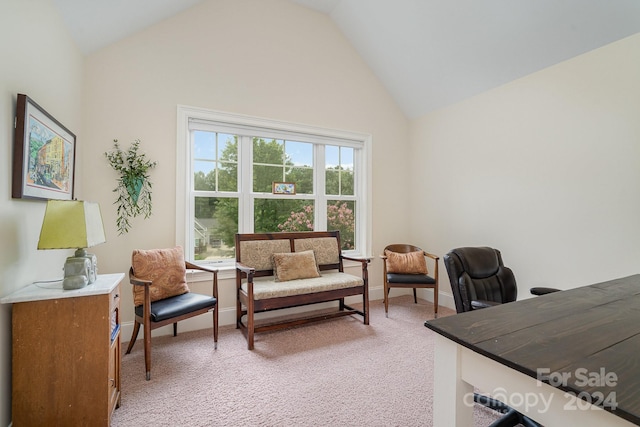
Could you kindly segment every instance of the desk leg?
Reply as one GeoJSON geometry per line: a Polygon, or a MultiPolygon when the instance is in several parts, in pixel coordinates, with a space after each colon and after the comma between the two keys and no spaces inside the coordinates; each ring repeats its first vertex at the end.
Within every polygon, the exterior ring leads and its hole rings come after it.
{"type": "Polygon", "coordinates": [[[435,335],[434,370],[434,394],[433,427],[467,427],[473,425],[473,387],[462,380],[461,359],[461,350],[456,343],[440,335],[435,335]]]}

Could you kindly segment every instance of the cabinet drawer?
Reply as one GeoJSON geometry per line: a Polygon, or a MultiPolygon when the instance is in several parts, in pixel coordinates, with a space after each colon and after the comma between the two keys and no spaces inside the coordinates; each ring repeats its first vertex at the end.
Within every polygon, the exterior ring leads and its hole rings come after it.
{"type": "Polygon", "coordinates": [[[118,286],[111,292],[110,297],[110,312],[113,312],[114,310],[119,308],[120,304],[120,286],[118,286]]]}

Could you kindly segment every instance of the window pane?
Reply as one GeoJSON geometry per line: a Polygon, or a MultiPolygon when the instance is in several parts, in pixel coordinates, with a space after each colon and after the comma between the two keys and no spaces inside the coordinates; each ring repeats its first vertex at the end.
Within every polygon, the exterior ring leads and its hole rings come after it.
{"type": "Polygon", "coordinates": [[[209,161],[200,161],[196,160],[194,163],[194,167],[195,171],[194,176],[194,189],[198,191],[215,191],[216,187],[215,166],[215,162],[209,161]]]}
{"type": "Polygon", "coordinates": [[[218,161],[218,184],[217,191],[226,191],[233,192],[238,191],[238,139],[237,135],[218,134],[218,161]]]}
{"type": "Polygon", "coordinates": [[[339,170],[327,169],[325,173],[325,177],[326,183],[325,181],[326,190],[325,194],[330,195],[340,195],[340,189],[339,178],[340,180],[339,170]]]}
{"type": "Polygon", "coordinates": [[[349,147],[326,146],[325,151],[325,177],[326,181],[325,186],[327,195],[355,195],[354,190],[354,149],[349,147]]]}
{"type": "Polygon", "coordinates": [[[194,234],[194,252],[196,260],[217,259],[226,258],[231,259],[235,258],[235,235],[238,231],[238,199],[232,198],[200,197],[195,197],[194,234]]]}
{"type": "Polygon", "coordinates": [[[350,250],[355,249],[355,201],[342,201],[336,200],[327,202],[327,230],[331,231],[336,230],[340,231],[341,245],[343,250],[350,250]]]}
{"type": "Polygon", "coordinates": [[[345,195],[354,195],[354,149],[349,147],[340,147],[341,183],[341,190],[340,194],[345,195]]]}
{"type": "Polygon", "coordinates": [[[280,165],[284,165],[284,141],[271,139],[272,140],[267,140],[257,137],[253,137],[253,163],[263,164],[280,165]]]}
{"type": "Polygon", "coordinates": [[[353,170],[344,169],[340,171],[341,180],[340,181],[341,188],[340,195],[354,195],[354,179],[353,170]]]}
{"type": "Polygon", "coordinates": [[[313,168],[300,168],[294,167],[288,169],[285,175],[285,181],[292,182],[296,184],[296,194],[313,194],[313,168]]]}
{"type": "Polygon", "coordinates": [[[282,166],[275,166],[253,165],[253,192],[272,193],[272,183],[284,181],[283,169],[282,166]]]}
{"type": "Polygon", "coordinates": [[[218,159],[232,161],[237,162],[237,135],[222,134],[218,134],[218,159]]]}
{"type": "Polygon", "coordinates": [[[254,202],[254,229],[255,233],[266,232],[293,231],[310,231],[314,229],[314,216],[313,212],[314,200],[294,200],[272,199],[256,199],[254,202]]]}
{"type": "Polygon", "coordinates": [[[194,131],[194,190],[199,191],[237,191],[237,136],[225,134],[218,134],[214,132],[198,131],[194,131]]]}
{"type": "Polygon", "coordinates": [[[237,163],[231,163],[221,162],[218,177],[218,191],[223,191],[234,192],[238,190],[237,181],[237,163]]]}
{"type": "Polygon", "coordinates": [[[216,144],[215,143],[216,133],[212,132],[202,131],[194,131],[194,158],[199,159],[215,160],[216,158],[215,154],[216,144]]]}
{"type": "Polygon", "coordinates": [[[287,159],[295,166],[304,166],[311,167],[313,164],[313,144],[309,143],[296,142],[292,141],[286,141],[285,143],[287,159]]]}

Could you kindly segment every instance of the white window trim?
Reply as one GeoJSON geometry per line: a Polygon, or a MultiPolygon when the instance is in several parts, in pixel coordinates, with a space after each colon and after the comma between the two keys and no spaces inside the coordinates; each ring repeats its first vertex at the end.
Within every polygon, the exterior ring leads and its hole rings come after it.
{"type": "Polygon", "coordinates": [[[254,127],[264,135],[266,130],[275,136],[281,131],[305,135],[305,140],[310,137],[318,142],[323,142],[339,140],[341,145],[351,146],[362,149],[361,162],[356,166],[361,169],[361,174],[357,175],[365,179],[356,179],[355,189],[361,196],[359,209],[365,210],[361,221],[356,221],[356,235],[362,236],[362,252],[354,255],[366,257],[371,257],[372,214],[372,173],[371,169],[372,153],[372,139],[371,135],[366,134],[269,119],[182,105],[177,105],[176,189],[176,244],[186,248],[187,242],[189,218],[193,209],[187,189],[190,178],[186,162],[191,158],[191,146],[189,138],[189,120],[199,120],[219,124],[226,129],[231,129],[235,126],[241,126],[244,130],[248,127],[254,127]]]}

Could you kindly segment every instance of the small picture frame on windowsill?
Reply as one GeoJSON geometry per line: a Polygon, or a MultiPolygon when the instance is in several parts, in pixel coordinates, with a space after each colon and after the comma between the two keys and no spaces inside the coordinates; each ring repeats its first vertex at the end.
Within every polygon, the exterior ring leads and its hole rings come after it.
{"type": "Polygon", "coordinates": [[[272,182],[272,194],[289,195],[296,195],[296,188],[295,183],[289,182],[272,182]]]}

